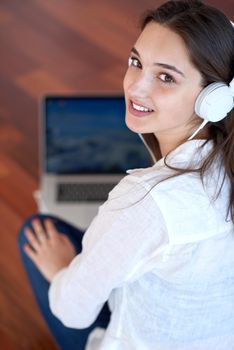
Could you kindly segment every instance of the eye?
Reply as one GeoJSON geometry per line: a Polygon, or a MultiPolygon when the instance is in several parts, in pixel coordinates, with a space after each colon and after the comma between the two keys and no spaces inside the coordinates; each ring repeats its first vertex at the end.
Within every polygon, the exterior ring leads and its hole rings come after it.
{"type": "Polygon", "coordinates": [[[164,83],[168,84],[175,83],[175,82],[174,78],[170,75],[166,73],[161,73],[159,76],[160,80],[164,83]]]}
{"type": "Polygon", "coordinates": [[[131,66],[140,68],[141,66],[141,64],[139,60],[138,59],[138,58],[131,56],[128,58],[128,64],[129,68],[131,66]]]}

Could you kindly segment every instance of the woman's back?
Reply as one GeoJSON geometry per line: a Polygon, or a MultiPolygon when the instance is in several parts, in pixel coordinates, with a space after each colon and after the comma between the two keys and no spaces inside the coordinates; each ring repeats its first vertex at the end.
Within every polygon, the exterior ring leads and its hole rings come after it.
{"type": "MultiPolygon", "coordinates": [[[[148,254],[142,254],[140,259],[136,263],[135,271],[122,283],[121,287],[113,291],[109,300],[109,304],[112,311],[112,317],[100,349],[161,349],[175,350],[190,349],[202,350],[213,349],[221,350],[234,348],[234,337],[233,333],[234,325],[234,235],[233,224],[231,220],[225,220],[225,209],[228,205],[228,197],[229,185],[228,181],[224,184],[222,194],[213,203],[209,194],[215,193],[220,177],[217,166],[211,177],[207,174],[208,187],[203,187],[200,177],[196,174],[187,174],[164,181],[152,188],[147,196],[151,196],[156,204],[155,208],[149,200],[149,213],[158,219],[149,223],[142,235],[142,240],[147,239],[149,245],[148,254]],[[189,196],[186,201],[186,192],[189,196]],[[161,219],[158,210],[162,214],[161,219]]],[[[162,178],[168,171],[161,160],[151,168],[132,171],[130,177],[134,178],[130,186],[123,191],[124,181],[116,187],[110,196],[110,201],[118,201],[118,192],[122,192],[119,198],[119,206],[121,201],[126,205],[127,195],[137,184],[143,186],[148,190],[155,180],[155,174],[162,178]]],[[[198,148],[205,141],[197,140],[185,143],[171,154],[169,165],[188,165],[192,155],[193,162],[198,164],[198,159],[195,155],[198,148]]],[[[211,142],[205,146],[202,152],[203,156],[211,149],[211,142]]],[[[140,215],[140,207],[136,205],[136,215],[140,215]]]]}

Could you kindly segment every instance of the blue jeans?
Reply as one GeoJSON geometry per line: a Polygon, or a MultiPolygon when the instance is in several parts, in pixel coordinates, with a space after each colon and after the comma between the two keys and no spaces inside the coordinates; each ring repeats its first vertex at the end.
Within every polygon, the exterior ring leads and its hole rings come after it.
{"type": "Polygon", "coordinates": [[[65,350],[81,350],[85,349],[86,342],[91,331],[96,327],[107,328],[111,314],[107,303],[105,303],[95,322],[90,327],[83,329],[75,329],[66,327],[52,314],[49,307],[48,296],[49,283],[42,275],[32,261],[23,251],[23,247],[27,240],[24,234],[25,227],[30,227],[32,230],[31,221],[36,218],[41,221],[42,225],[45,218],[50,218],[54,223],[58,231],[67,235],[76,248],[77,253],[81,252],[82,247],[81,243],[84,232],[63,221],[58,218],[52,216],[37,214],[35,214],[25,221],[19,232],[18,241],[20,251],[23,263],[26,271],[34,294],[40,310],[54,338],[60,349],[65,350]]]}

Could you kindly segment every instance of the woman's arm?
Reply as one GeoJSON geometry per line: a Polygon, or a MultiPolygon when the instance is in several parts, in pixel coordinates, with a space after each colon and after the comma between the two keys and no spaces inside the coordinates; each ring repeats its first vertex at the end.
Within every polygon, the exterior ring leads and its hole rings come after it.
{"type": "Polygon", "coordinates": [[[112,290],[120,287],[125,283],[138,277],[151,267],[160,256],[167,245],[168,239],[163,218],[155,202],[149,194],[144,197],[146,190],[136,183],[128,192],[129,184],[123,181],[104,205],[100,207],[99,212],[84,236],[82,252],[73,260],[69,266],[58,273],[53,280],[49,292],[49,298],[51,310],[66,326],[74,328],[85,328],[92,324],[104,304],[108,299],[112,290]],[[131,206],[132,200],[136,200],[136,204],[131,206]]]}

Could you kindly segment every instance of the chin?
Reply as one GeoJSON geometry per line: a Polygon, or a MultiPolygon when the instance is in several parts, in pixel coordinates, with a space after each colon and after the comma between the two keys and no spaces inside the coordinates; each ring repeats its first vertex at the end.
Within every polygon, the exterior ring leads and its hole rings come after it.
{"type": "Polygon", "coordinates": [[[127,116],[126,115],[125,122],[125,123],[129,130],[133,131],[131,132],[140,133],[147,133],[147,132],[144,127],[135,121],[131,117],[127,116]]]}

